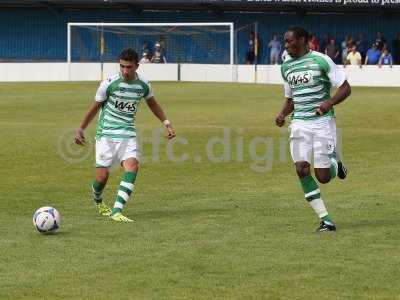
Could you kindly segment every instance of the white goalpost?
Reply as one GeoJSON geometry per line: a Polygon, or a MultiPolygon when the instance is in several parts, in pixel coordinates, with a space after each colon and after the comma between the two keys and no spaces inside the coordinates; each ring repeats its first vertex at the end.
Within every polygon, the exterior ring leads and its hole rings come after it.
{"type": "Polygon", "coordinates": [[[69,77],[71,81],[71,67],[72,63],[87,62],[99,63],[100,73],[99,78],[103,78],[104,62],[111,62],[115,63],[119,53],[123,48],[130,47],[134,48],[141,58],[148,52],[150,56],[161,47],[168,63],[173,63],[223,64],[233,66],[235,50],[234,39],[234,25],[230,22],[192,23],[83,23],[67,23],[67,60],[69,77]]]}

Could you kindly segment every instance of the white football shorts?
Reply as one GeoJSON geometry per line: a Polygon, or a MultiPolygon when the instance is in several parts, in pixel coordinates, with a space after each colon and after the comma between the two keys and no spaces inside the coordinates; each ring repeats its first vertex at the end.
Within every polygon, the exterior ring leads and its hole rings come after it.
{"type": "Polygon", "coordinates": [[[331,162],[330,158],[332,153],[335,151],[337,142],[336,129],[336,124],[335,119],[327,118],[322,118],[315,120],[293,120],[289,126],[290,132],[290,150],[293,162],[306,161],[311,164],[314,162],[314,168],[328,168],[331,166],[331,162]]]}
{"type": "Polygon", "coordinates": [[[110,138],[104,137],[99,138],[101,139],[96,139],[96,167],[110,167],[114,161],[119,160],[117,161],[122,162],[129,158],[134,158],[139,161],[140,152],[137,143],[136,138],[125,139],[119,140],[114,140],[110,138]]]}

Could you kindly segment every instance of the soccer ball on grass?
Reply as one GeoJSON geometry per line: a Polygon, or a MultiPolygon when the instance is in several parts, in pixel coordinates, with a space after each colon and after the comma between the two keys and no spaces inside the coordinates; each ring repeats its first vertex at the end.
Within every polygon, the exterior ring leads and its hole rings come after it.
{"type": "Polygon", "coordinates": [[[33,223],[37,231],[41,233],[52,233],[56,231],[60,226],[60,215],[58,211],[54,208],[52,207],[46,206],[40,208],[36,210],[33,216],[33,223]]]}

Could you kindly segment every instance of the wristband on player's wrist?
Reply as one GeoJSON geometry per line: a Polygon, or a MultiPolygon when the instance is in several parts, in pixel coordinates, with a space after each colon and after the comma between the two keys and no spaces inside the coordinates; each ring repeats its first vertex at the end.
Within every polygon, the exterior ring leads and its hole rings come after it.
{"type": "Polygon", "coordinates": [[[162,122],[166,127],[167,127],[171,125],[171,122],[167,119],[162,122]]]}

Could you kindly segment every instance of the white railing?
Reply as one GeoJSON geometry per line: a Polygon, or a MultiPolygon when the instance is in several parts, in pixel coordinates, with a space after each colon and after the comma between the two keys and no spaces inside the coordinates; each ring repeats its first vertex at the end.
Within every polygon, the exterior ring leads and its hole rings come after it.
{"type": "MultiPolygon", "coordinates": [[[[98,63],[71,63],[69,71],[69,63],[0,63],[0,82],[39,81],[99,81],[99,69],[100,67],[98,63]]],[[[279,66],[261,65],[257,66],[257,76],[254,76],[255,69],[253,65],[217,65],[195,64],[180,64],[180,81],[193,81],[236,82],[254,83],[254,78],[257,78],[257,83],[270,84],[282,84],[279,66]]],[[[361,69],[354,66],[348,66],[345,69],[349,82],[354,86],[387,86],[400,87],[400,66],[393,66],[393,68],[386,66],[380,68],[377,66],[365,66],[361,69]]],[[[178,81],[178,64],[144,64],[139,67],[139,71],[150,80],[155,81],[178,81]]],[[[114,63],[104,63],[104,74],[111,74],[118,71],[118,64],[114,63]]]]}

